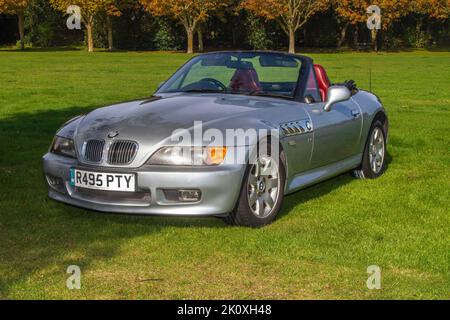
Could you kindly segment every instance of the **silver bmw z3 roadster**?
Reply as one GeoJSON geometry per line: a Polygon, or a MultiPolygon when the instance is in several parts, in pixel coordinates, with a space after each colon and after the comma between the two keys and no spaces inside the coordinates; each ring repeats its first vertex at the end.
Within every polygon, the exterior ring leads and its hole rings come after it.
{"type": "Polygon", "coordinates": [[[378,178],[386,169],[388,130],[388,117],[379,99],[372,93],[358,89],[353,81],[331,84],[324,68],[308,57],[274,52],[236,52],[209,53],[194,57],[183,66],[148,99],[122,103],[98,109],[70,120],[58,131],[48,153],[43,158],[43,170],[50,198],[71,205],[96,211],[129,214],[187,216],[217,216],[234,225],[259,227],[272,223],[281,210],[284,196],[342,173],[351,172],[358,178],[378,178]]]}

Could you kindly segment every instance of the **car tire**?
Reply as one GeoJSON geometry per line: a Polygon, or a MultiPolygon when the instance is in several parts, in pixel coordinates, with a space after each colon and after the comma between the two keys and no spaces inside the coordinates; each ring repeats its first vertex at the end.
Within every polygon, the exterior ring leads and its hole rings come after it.
{"type": "Polygon", "coordinates": [[[284,154],[281,152],[278,163],[272,157],[268,151],[268,157],[258,157],[256,164],[248,165],[243,181],[239,198],[235,210],[228,216],[224,218],[225,223],[230,225],[254,228],[259,228],[267,225],[273,222],[277,217],[282,207],[286,177],[284,161],[284,154]]]}
{"type": "Polygon", "coordinates": [[[369,133],[364,151],[362,162],[361,166],[358,169],[354,170],[353,174],[356,178],[363,179],[375,179],[380,177],[385,171],[387,167],[387,153],[386,136],[385,127],[381,121],[377,120],[373,124],[369,133]]]}

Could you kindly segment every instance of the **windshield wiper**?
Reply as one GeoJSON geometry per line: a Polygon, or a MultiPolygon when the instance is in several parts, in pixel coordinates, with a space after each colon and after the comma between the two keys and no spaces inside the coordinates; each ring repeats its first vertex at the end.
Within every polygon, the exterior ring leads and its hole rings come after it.
{"type": "Polygon", "coordinates": [[[211,93],[232,94],[239,95],[258,96],[265,97],[280,98],[285,99],[292,100],[292,97],[286,96],[287,95],[265,93],[261,91],[257,91],[247,92],[228,90],[210,89],[191,89],[189,90],[180,91],[178,92],[187,93],[211,93]]]}
{"type": "Polygon", "coordinates": [[[180,91],[178,92],[187,93],[215,93],[228,94],[241,95],[245,95],[245,93],[243,92],[230,90],[228,89],[223,90],[217,89],[193,89],[189,90],[180,91]]]}
{"type": "Polygon", "coordinates": [[[179,92],[188,93],[225,93],[227,92],[223,90],[213,89],[192,89],[188,90],[181,91],[179,92]]]}
{"type": "Polygon", "coordinates": [[[270,97],[277,98],[287,99],[291,100],[294,98],[292,97],[280,94],[276,94],[266,93],[259,91],[255,91],[247,94],[247,95],[252,96],[270,97]]]}

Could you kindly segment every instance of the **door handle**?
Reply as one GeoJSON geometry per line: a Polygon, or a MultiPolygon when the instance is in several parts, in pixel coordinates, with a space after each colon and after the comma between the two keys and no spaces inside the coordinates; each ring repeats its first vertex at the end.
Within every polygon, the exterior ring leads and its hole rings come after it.
{"type": "Polygon", "coordinates": [[[360,117],[361,114],[360,111],[356,110],[352,110],[351,113],[353,117],[354,119],[355,117],[355,119],[360,117]]]}

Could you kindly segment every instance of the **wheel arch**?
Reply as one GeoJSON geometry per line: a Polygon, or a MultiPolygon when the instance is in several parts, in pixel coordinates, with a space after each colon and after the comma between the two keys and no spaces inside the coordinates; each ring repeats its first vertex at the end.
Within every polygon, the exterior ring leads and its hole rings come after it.
{"type": "MultiPolygon", "coordinates": [[[[280,159],[282,162],[283,168],[285,171],[286,174],[288,169],[287,167],[288,165],[285,152],[284,153],[284,148],[280,138],[278,136],[278,142],[280,154],[280,159]]],[[[268,143],[271,143],[272,137],[272,135],[267,135],[267,136],[261,139],[260,141],[262,141],[266,139],[268,143]]],[[[258,144],[260,143],[259,141],[258,144]]]]}
{"type": "Polygon", "coordinates": [[[371,126],[377,121],[379,121],[383,124],[383,128],[386,138],[386,142],[388,142],[389,138],[389,119],[385,111],[383,110],[379,110],[375,115],[372,121],[371,126]]]}
{"type": "MultiPolygon", "coordinates": [[[[256,150],[259,150],[259,147],[262,142],[271,145],[272,135],[268,134],[268,135],[261,137],[256,143],[251,146],[254,146],[247,151],[249,152],[248,156],[246,168],[241,182],[240,188],[241,192],[245,186],[247,177],[251,168],[250,161],[250,153],[254,151],[256,146],[256,150]]],[[[241,194],[236,201],[234,208],[230,213],[222,218],[225,223],[232,225],[242,225],[242,221],[240,221],[235,215],[239,207],[240,200],[241,194]]],[[[281,163],[283,167],[283,173],[285,177],[285,183],[282,192],[282,196],[286,195],[285,194],[287,179],[286,180],[287,168],[287,163],[283,145],[282,146],[281,140],[277,136],[279,146],[280,156],[281,163]]]]}

